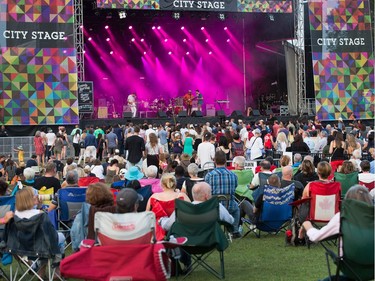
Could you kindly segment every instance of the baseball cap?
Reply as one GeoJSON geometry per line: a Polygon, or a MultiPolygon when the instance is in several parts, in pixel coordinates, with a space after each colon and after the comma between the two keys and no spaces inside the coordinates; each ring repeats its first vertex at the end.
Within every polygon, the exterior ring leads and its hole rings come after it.
{"type": "Polygon", "coordinates": [[[116,205],[120,207],[126,209],[132,208],[137,202],[142,201],[143,201],[143,196],[137,193],[134,189],[130,188],[122,188],[118,193],[116,199],[116,205]]]}

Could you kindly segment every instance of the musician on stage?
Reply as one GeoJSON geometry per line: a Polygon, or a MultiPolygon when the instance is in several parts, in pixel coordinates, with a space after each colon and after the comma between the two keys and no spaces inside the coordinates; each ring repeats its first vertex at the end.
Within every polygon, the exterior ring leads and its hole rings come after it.
{"type": "Polygon", "coordinates": [[[198,111],[202,111],[203,100],[203,96],[197,88],[196,93],[197,103],[197,107],[198,111]]]}
{"type": "Polygon", "coordinates": [[[137,110],[136,101],[136,97],[137,99],[136,93],[133,93],[128,96],[127,101],[132,113],[132,116],[133,118],[136,117],[137,110]]]}
{"type": "Polygon", "coordinates": [[[184,104],[186,108],[187,112],[187,116],[190,116],[192,111],[192,103],[194,99],[194,95],[193,97],[192,92],[193,91],[189,90],[188,93],[186,93],[183,97],[184,104]]]}

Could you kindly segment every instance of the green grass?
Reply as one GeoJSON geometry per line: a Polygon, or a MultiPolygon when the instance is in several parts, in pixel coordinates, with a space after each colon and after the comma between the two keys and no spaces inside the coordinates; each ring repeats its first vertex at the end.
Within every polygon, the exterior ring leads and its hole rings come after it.
{"type": "MultiPolygon", "coordinates": [[[[225,279],[232,281],[255,280],[265,280],[269,281],[276,280],[317,280],[322,279],[328,275],[325,258],[325,252],[323,247],[319,245],[313,245],[309,248],[303,247],[286,246],[284,232],[277,235],[265,235],[263,232],[261,238],[257,238],[251,234],[242,239],[237,239],[230,243],[224,254],[225,266],[225,279]]],[[[185,280],[204,281],[219,280],[204,269],[199,267],[185,280]]],[[[207,260],[215,269],[219,269],[219,257],[217,252],[211,255],[207,260]]],[[[8,273],[9,267],[4,270],[8,273]]],[[[76,279],[67,279],[70,280],[78,280],[76,279]]],[[[175,281],[175,278],[170,279],[175,281]]]]}

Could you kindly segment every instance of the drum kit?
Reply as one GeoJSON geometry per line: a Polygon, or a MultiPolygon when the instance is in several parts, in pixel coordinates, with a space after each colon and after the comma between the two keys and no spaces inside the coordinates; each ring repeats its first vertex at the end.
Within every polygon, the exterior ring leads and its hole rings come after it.
{"type": "Polygon", "coordinates": [[[163,98],[157,98],[152,101],[142,101],[140,106],[144,109],[142,110],[158,112],[159,111],[163,111],[170,117],[174,115],[178,115],[183,109],[183,101],[182,97],[177,97],[179,98],[171,98],[167,104],[167,101],[163,98]]]}

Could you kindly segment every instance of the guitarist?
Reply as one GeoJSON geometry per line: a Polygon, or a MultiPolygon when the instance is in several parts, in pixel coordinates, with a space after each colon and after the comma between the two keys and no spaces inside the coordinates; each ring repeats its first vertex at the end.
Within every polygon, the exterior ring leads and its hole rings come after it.
{"type": "Polygon", "coordinates": [[[192,107],[192,103],[195,98],[194,97],[191,90],[189,90],[188,93],[186,93],[183,97],[184,104],[187,110],[187,115],[189,116],[191,115],[192,107]]]}
{"type": "Polygon", "coordinates": [[[133,118],[136,117],[137,110],[136,103],[136,93],[133,93],[128,96],[127,101],[132,113],[132,116],[133,118]]]}

